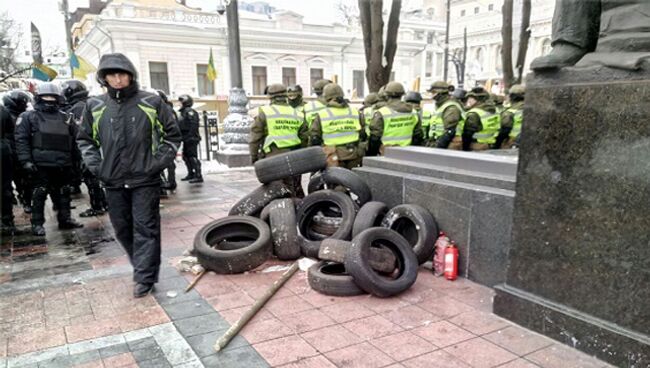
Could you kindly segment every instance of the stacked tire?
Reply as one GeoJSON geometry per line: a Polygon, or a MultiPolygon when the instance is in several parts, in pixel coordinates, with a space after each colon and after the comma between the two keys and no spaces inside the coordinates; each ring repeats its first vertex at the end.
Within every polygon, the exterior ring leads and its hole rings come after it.
{"type": "Polygon", "coordinates": [[[416,280],[418,266],[431,258],[438,229],[435,221],[427,210],[417,205],[402,205],[389,209],[384,203],[372,200],[371,192],[366,182],[354,172],[343,168],[326,168],[326,157],[320,147],[311,147],[261,160],[255,163],[255,172],[262,185],[236,203],[227,217],[211,222],[198,232],[194,241],[194,248],[200,263],[207,269],[220,273],[246,272],[259,266],[273,255],[282,260],[292,260],[304,256],[320,259],[308,271],[308,282],[313,289],[326,295],[347,296],[368,293],[381,297],[395,295],[409,288],[416,280]],[[308,194],[304,199],[290,198],[292,192],[281,179],[312,172],[308,187],[308,194]]]}

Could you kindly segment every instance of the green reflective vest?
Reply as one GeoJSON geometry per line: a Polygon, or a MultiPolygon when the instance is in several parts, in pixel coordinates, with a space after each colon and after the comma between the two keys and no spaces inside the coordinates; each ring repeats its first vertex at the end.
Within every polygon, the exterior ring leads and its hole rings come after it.
{"type": "Polygon", "coordinates": [[[282,105],[261,106],[259,111],[265,113],[268,134],[265,139],[263,148],[266,153],[271,151],[271,144],[275,144],[279,148],[287,148],[300,145],[301,141],[298,135],[299,130],[304,122],[303,118],[295,109],[290,106],[282,105]]]}
{"type": "Polygon", "coordinates": [[[417,114],[413,112],[408,112],[404,113],[395,111],[386,106],[379,109],[378,111],[382,116],[384,124],[384,129],[382,139],[382,144],[386,146],[407,146],[411,144],[413,135],[413,131],[417,124],[418,120],[417,114]]]}
{"type": "Polygon", "coordinates": [[[421,122],[423,133],[424,136],[427,137],[429,132],[433,117],[433,115],[431,111],[429,111],[421,109],[422,110],[417,111],[419,115],[421,122]]]}
{"type": "Polygon", "coordinates": [[[456,135],[461,137],[464,126],[465,115],[464,111],[462,107],[458,102],[450,100],[445,102],[441,106],[436,109],[436,113],[432,116],[432,120],[429,133],[429,136],[434,139],[437,139],[443,135],[445,131],[443,118],[444,112],[448,107],[453,106],[459,109],[461,114],[461,118],[456,127],[456,135]]]}
{"type": "Polygon", "coordinates": [[[305,120],[307,123],[308,127],[312,127],[311,126],[315,118],[315,114],[319,112],[321,110],[325,109],[327,106],[320,101],[318,100],[313,100],[315,101],[311,101],[305,105],[304,106],[304,112],[305,120]]]}
{"type": "Polygon", "coordinates": [[[323,142],[327,146],[336,146],[359,141],[359,133],[361,129],[361,125],[359,119],[359,111],[350,107],[337,108],[339,107],[329,107],[318,112],[320,118],[323,142]]]}
{"type": "Polygon", "coordinates": [[[370,107],[367,107],[363,110],[366,134],[369,136],[370,134],[370,128],[372,121],[373,116],[375,111],[374,111],[373,107],[369,106],[370,107]]]}
{"type": "Polygon", "coordinates": [[[489,144],[494,144],[500,128],[500,115],[497,113],[490,113],[482,109],[478,108],[472,108],[468,112],[472,112],[477,114],[481,121],[482,126],[482,130],[476,133],[474,133],[473,137],[478,143],[489,144]]]}
{"type": "Polygon", "coordinates": [[[510,108],[505,111],[513,114],[513,126],[511,131],[508,137],[515,138],[520,134],[523,120],[523,109],[516,109],[510,108]]]}

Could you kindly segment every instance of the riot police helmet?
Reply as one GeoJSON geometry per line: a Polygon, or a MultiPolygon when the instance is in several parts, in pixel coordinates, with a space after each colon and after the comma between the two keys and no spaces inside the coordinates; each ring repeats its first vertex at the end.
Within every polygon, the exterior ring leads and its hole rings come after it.
{"type": "Polygon", "coordinates": [[[184,94],[179,96],[178,100],[184,108],[193,106],[193,98],[187,94],[184,94]]]}

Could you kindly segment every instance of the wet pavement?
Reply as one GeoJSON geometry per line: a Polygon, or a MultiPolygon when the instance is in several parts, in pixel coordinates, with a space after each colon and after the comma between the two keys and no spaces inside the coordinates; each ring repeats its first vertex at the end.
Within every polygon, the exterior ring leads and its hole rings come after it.
{"type": "MultiPolygon", "coordinates": [[[[108,215],[86,218],[76,216],[88,207],[86,194],[73,200],[73,215],[86,226],[72,231],[58,231],[54,212],[48,202],[45,238],[24,235],[2,238],[0,249],[0,367],[425,367],[544,367],[610,367],[604,363],[563,345],[510,323],[491,313],[492,290],[464,279],[451,282],[433,276],[429,270],[421,269],[416,283],[410,290],[396,297],[384,299],[367,296],[340,298],[321,295],[310,289],[304,272],[298,272],[223,351],[216,353],[213,348],[215,342],[267,288],[282,272],[264,272],[269,266],[287,264],[271,260],[253,272],[237,275],[219,275],[208,273],[190,293],[182,292],[194,275],[180,273],[174,267],[186,249],[190,249],[196,231],[212,220],[225,216],[233,203],[259,185],[251,169],[225,170],[218,165],[207,163],[206,183],[196,185],[180,182],[176,192],[161,201],[163,265],[155,293],[142,299],[132,298],[131,268],[124,252],[114,239],[108,215]]],[[[16,221],[19,227],[28,229],[29,217],[16,208],[16,221]]],[[[181,163],[177,175],[184,176],[181,163]]]]}

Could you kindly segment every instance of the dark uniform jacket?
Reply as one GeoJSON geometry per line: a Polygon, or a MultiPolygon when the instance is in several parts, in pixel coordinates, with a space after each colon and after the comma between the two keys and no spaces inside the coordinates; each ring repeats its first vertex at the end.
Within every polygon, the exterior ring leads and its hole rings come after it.
{"type": "Polygon", "coordinates": [[[181,141],[181,135],[172,110],[167,108],[159,95],[139,90],[136,79],[137,73],[128,59],[116,56],[112,59],[106,61],[105,65],[100,64],[98,72],[103,69],[117,69],[129,71],[135,77],[129,86],[120,90],[108,89],[109,93],[88,99],[77,141],[82,153],[84,162],[90,171],[102,181],[107,188],[129,188],[160,184],[160,172],[173,161],[181,141]]]}
{"type": "MultiPolygon", "coordinates": [[[[382,115],[378,111],[380,108],[385,106],[401,113],[408,113],[413,111],[412,106],[409,104],[398,99],[391,98],[384,104],[377,103],[374,108],[374,114],[370,126],[370,133],[368,145],[368,155],[371,156],[375,155],[379,152],[381,140],[384,130],[384,121],[382,115]]],[[[417,124],[414,128],[411,145],[418,146],[423,143],[423,133],[420,119],[419,116],[417,124]]]]}
{"type": "MultiPolygon", "coordinates": [[[[469,112],[470,108],[468,108],[465,121],[464,130],[462,134],[463,144],[463,150],[467,151],[470,150],[471,143],[475,142],[473,136],[474,134],[483,130],[483,126],[479,115],[473,112],[469,112]]],[[[487,100],[483,102],[479,102],[474,106],[472,108],[478,108],[483,110],[489,113],[496,113],[496,106],[492,100],[487,100]]]]}
{"type": "Polygon", "coordinates": [[[54,111],[47,109],[40,103],[36,103],[34,110],[25,112],[18,117],[15,136],[17,156],[21,164],[31,162],[39,166],[60,167],[71,166],[73,161],[79,158],[79,154],[75,144],[76,126],[71,115],[58,110],[54,111]]]}
{"type": "Polygon", "coordinates": [[[88,91],[81,91],[76,94],[72,96],[66,105],[62,107],[62,111],[72,114],[77,124],[79,124],[82,118],[88,96],[88,91]]]}
{"type": "Polygon", "coordinates": [[[200,123],[199,114],[195,110],[190,107],[184,107],[179,110],[180,117],[179,120],[179,124],[182,135],[183,142],[194,143],[199,142],[201,138],[199,132],[199,121],[200,123]]]}
{"type": "MultiPolygon", "coordinates": [[[[253,163],[259,159],[290,151],[291,150],[306,147],[309,139],[307,124],[302,124],[297,135],[301,141],[301,144],[297,146],[288,148],[279,148],[274,144],[272,144],[269,153],[265,153],[262,148],[264,145],[264,140],[268,135],[268,131],[265,114],[260,109],[260,113],[255,118],[250,130],[249,143],[249,151],[253,163]]],[[[272,99],[271,104],[274,105],[282,105],[289,106],[286,99],[272,99]]]]}

